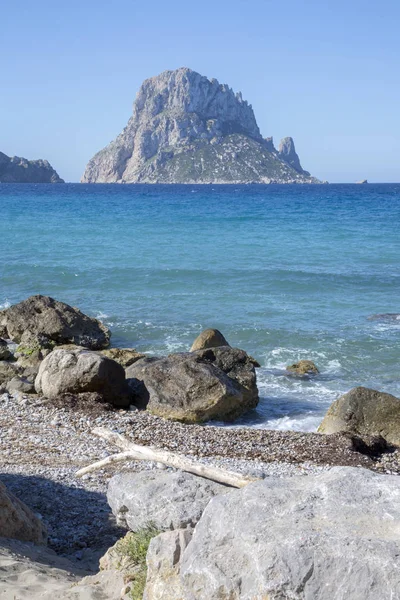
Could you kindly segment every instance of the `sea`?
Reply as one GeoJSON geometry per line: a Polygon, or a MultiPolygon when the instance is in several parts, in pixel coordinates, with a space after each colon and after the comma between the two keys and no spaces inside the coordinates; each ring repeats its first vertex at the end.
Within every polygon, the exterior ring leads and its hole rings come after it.
{"type": "Polygon", "coordinates": [[[243,416],[235,425],[285,430],[315,431],[331,402],[350,389],[362,385],[400,396],[400,184],[364,185],[82,185],[24,185],[0,184],[0,304],[2,309],[33,294],[48,294],[102,320],[111,328],[113,346],[132,347],[153,356],[188,350],[196,337],[205,327],[219,328],[232,346],[243,348],[259,361],[258,382],[261,399],[257,408],[243,416]],[[288,376],[285,367],[301,359],[313,359],[321,373],[316,377],[301,379],[288,376]]]}

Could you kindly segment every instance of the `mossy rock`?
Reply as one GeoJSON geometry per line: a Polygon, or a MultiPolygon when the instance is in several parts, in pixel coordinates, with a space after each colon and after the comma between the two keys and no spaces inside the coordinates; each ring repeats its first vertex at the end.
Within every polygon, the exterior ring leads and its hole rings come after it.
{"type": "Polygon", "coordinates": [[[319,370],[313,361],[307,360],[301,360],[293,364],[286,367],[286,370],[295,375],[303,376],[306,375],[315,375],[319,373],[319,370]]]}

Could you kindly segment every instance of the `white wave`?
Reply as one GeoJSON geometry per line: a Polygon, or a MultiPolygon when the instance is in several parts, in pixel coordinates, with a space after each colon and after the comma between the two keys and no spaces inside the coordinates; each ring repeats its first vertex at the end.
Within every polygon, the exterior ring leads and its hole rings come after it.
{"type": "Polygon", "coordinates": [[[0,304],[0,310],[6,309],[10,307],[11,305],[11,303],[6,299],[4,303],[2,304],[0,304]]]}
{"type": "Polygon", "coordinates": [[[107,319],[109,318],[109,314],[108,316],[107,314],[100,311],[99,311],[97,315],[96,314],[96,318],[100,320],[103,319],[107,319]]]}
{"type": "Polygon", "coordinates": [[[277,430],[287,430],[307,432],[315,432],[322,420],[322,415],[308,415],[306,416],[301,416],[295,417],[285,416],[275,419],[271,419],[260,425],[254,426],[258,428],[277,430]]]}

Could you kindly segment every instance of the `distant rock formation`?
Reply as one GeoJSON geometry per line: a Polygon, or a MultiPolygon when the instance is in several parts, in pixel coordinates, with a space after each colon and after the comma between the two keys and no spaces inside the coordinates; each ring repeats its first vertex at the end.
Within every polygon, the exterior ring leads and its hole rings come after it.
{"type": "Polygon", "coordinates": [[[296,152],[294,142],[291,137],[286,137],[281,140],[278,153],[280,158],[286,162],[291,166],[299,173],[309,176],[310,174],[302,169],[299,158],[296,152]]]}
{"type": "Polygon", "coordinates": [[[81,181],[85,183],[304,183],[320,183],[302,169],[291,138],[282,140],[279,152],[274,148],[272,137],[264,139],[261,135],[251,106],[242,97],[241,93],[235,94],[226,84],[219,84],[216,79],[209,79],[187,68],[181,68],[174,71],[167,71],[145,81],[138,92],[133,108],[133,114],[123,132],[112,142],[89,161],[81,181]]]}
{"type": "Polygon", "coordinates": [[[63,181],[47,160],[29,160],[19,157],[9,157],[0,151],[0,183],[65,183],[63,181]]]}
{"type": "Polygon", "coordinates": [[[368,184],[368,180],[367,179],[363,179],[363,180],[358,181],[355,183],[360,184],[368,184]]]}

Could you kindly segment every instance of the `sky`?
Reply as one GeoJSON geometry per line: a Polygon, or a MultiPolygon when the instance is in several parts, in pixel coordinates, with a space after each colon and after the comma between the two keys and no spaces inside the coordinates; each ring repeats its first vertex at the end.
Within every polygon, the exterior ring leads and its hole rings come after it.
{"type": "Polygon", "coordinates": [[[400,182],[400,2],[396,0],[202,0],[155,0],[146,2],[133,0],[70,0],[66,2],[43,0],[2,3],[0,39],[1,70],[0,111],[0,152],[30,158],[46,158],[66,181],[78,182],[89,159],[121,132],[131,114],[133,100],[143,80],[165,70],[185,66],[230,86],[252,104],[262,135],[273,136],[276,146],[284,135],[293,137],[303,167],[319,178],[333,182],[353,182],[365,178],[373,182],[400,182]]]}

